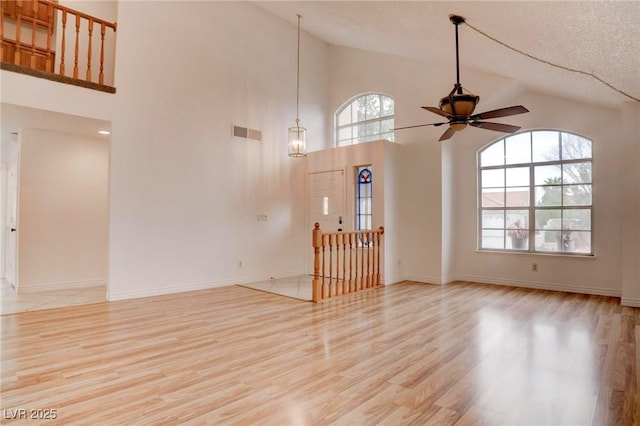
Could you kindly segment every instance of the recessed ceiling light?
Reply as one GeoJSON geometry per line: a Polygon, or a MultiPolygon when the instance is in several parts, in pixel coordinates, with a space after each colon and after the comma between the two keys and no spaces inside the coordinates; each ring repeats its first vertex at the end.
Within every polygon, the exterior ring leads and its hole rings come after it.
{"type": "Polygon", "coordinates": [[[110,133],[110,131],[106,130],[99,130],[98,133],[104,135],[109,135],[110,133]]]}

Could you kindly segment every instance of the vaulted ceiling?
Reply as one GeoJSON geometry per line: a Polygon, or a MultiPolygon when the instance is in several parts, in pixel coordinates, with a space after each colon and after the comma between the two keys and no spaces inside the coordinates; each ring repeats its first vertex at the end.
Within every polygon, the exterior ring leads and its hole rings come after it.
{"type": "MultiPolygon", "coordinates": [[[[464,16],[470,24],[510,46],[552,63],[592,73],[635,98],[640,98],[640,1],[581,1],[577,2],[513,1],[494,2],[482,1],[455,2],[451,1],[324,1],[268,2],[258,1],[257,5],[296,26],[296,13],[303,15],[302,26],[303,30],[331,44],[451,65],[452,84],[455,79],[455,49],[454,28],[448,17],[450,13],[464,16]]],[[[632,100],[590,77],[558,69],[517,53],[475,32],[466,24],[460,27],[460,54],[463,85],[465,70],[475,69],[500,75],[520,82],[528,89],[612,107],[632,100]]]]}

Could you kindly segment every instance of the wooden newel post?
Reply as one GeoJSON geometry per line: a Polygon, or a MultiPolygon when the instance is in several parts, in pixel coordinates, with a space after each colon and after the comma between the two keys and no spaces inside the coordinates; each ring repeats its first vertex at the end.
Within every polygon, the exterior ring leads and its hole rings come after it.
{"type": "Polygon", "coordinates": [[[315,222],[312,237],[312,242],[314,250],[314,275],[312,289],[312,302],[318,302],[322,297],[322,283],[320,275],[320,248],[322,245],[322,232],[319,223],[315,222]]]}
{"type": "Polygon", "coordinates": [[[377,262],[376,275],[375,279],[376,281],[376,285],[380,285],[380,261],[381,263],[380,255],[381,249],[382,237],[384,233],[384,227],[380,225],[379,230],[380,231],[377,237],[378,241],[377,242],[377,262]]]}

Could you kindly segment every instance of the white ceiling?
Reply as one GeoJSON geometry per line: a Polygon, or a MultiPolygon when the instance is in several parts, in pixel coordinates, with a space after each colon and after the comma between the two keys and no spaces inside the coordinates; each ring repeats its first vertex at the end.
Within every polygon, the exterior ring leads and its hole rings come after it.
{"type": "MultiPolygon", "coordinates": [[[[303,15],[301,29],[331,44],[451,65],[452,85],[455,81],[455,44],[454,27],[449,20],[449,14],[463,15],[468,23],[513,47],[550,62],[592,73],[636,98],[640,98],[640,1],[548,1],[506,1],[500,2],[478,1],[457,2],[451,1],[257,1],[256,5],[296,26],[296,13],[303,15]]],[[[460,42],[461,81],[464,85],[464,69],[472,68],[511,78],[533,90],[614,107],[622,102],[634,102],[590,77],[556,69],[518,54],[480,35],[465,24],[459,28],[460,42]]]]}

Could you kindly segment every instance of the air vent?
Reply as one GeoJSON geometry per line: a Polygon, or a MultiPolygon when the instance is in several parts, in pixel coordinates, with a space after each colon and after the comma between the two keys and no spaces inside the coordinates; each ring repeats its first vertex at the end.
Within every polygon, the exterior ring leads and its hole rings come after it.
{"type": "Polygon", "coordinates": [[[233,125],[232,134],[235,137],[260,141],[262,140],[262,135],[261,131],[244,127],[233,125]]]}

